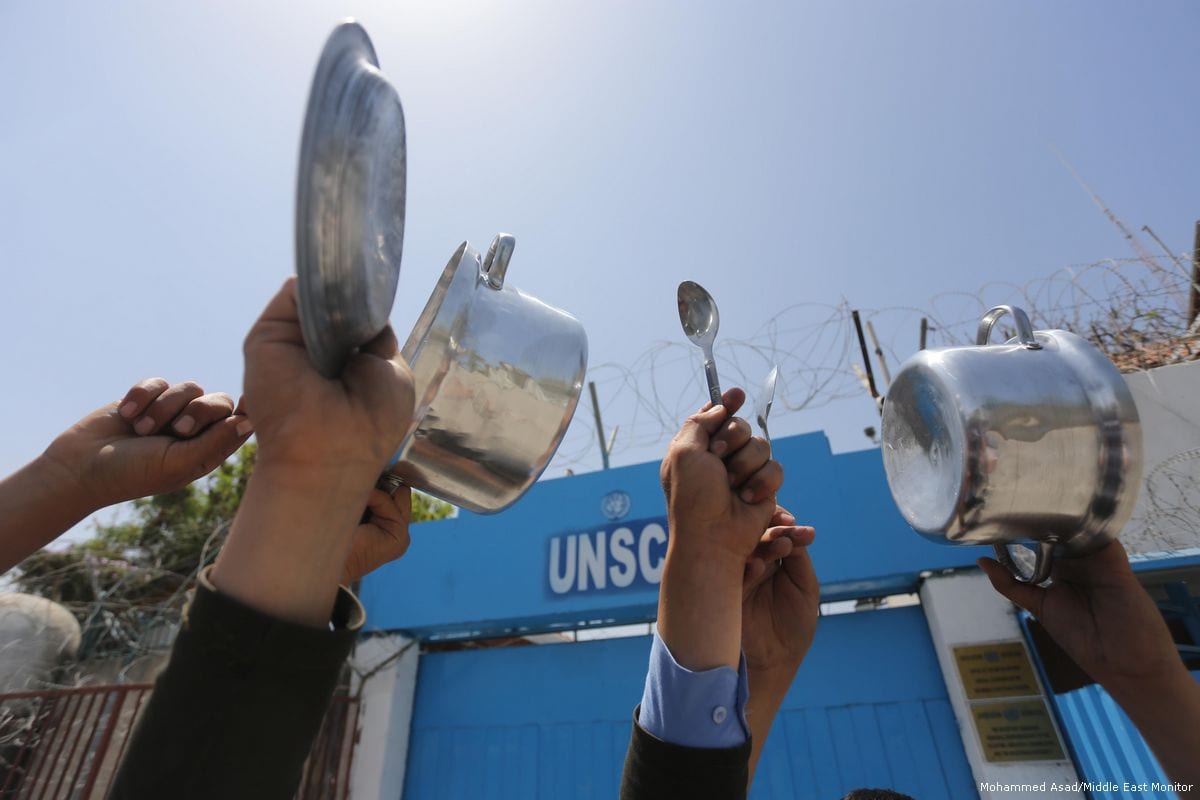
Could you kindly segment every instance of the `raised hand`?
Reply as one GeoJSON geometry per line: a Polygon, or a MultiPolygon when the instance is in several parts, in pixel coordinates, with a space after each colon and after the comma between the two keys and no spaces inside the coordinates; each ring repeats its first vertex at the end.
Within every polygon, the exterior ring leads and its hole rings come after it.
{"type": "Polygon", "coordinates": [[[743,589],[742,622],[742,646],[750,672],[782,671],[787,673],[788,684],[811,645],[817,621],[820,600],[819,585],[807,548],[815,539],[815,530],[807,526],[796,526],[794,515],[782,508],[777,508],[770,527],[762,535],[758,546],[746,565],[743,589]]]}
{"type": "Polygon", "coordinates": [[[297,309],[295,277],[287,280],[245,338],[245,410],[254,424],[259,446],[255,469],[224,547],[210,577],[218,590],[270,616],[318,627],[328,624],[340,580],[398,549],[380,541],[378,534],[396,533],[395,543],[406,545],[406,524],[373,493],[374,483],[408,430],[414,402],[412,376],[398,352],[396,338],[389,327],[350,359],[339,378],[325,379],[313,366],[304,345],[297,309]],[[373,531],[358,528],[367,504],[383,516],[373,531]]]}
{"type": "Polygon", "coordinates": [[[0,573],[7,570],[97,509],[122,501],[177,490],[212,471],[243,444],[252,431],[247,417],[235,411],[232,399],[226,394],[207,394],[194,382],[171,384],[159,377],[138,382],[122,399],[95,410],[58,436],[41,456],[0,482],[0,573]]]}
{"type": "Polygon", "coordinates": [[[1180,659],[1160,611],[1134,576],[1123,546],[1114,540],[1099,552],[1080,558],[1061,558],[1056,560],[1050,587],[1041,587],[1017,582],[1006,569],[993,559],[981,558],[978,563],[998,592],[1034,615],[1053,638],[1094,680],[1106,685],[1154,680],[1178,668],[1180,659]]]}
{"type": "Polygon", "coordinates": [[[770,460],[770,446],[764,439],[752,436],[751,428],[745,420],[734,416],[746,400],[742,389],[734,388],[725,392],[722,406],[707,405],[687,419],[670,444],[659,471],[672,523],[672,541],[721,552],[735,559],[740,567],[754,549],[774,510],[773,496],[782,483],[783,471],[778,463],[770,460]]]}
{"type": "Polygon", "coordinates": [[[778,507],[745,568],[742,611],[742,645],[747,667],[749,687],[747,718],[751,728],[752,746],[749,768],[751,779],[772,722],[814,637],[820,604],[819,585],[807,548],[815,538],[814,528],[796,525],[794,515],[778,507]]]}
{"type": "Polygon", "coordinates": [[[97,508],[140,497],[176,491],[212,471],[241,446],[253,431],[247,416],[236,411],[232,397],[223,393],[206,394],[194,381],[172,384],[161,378],[148,378],[133,386],[122,399],[90,413],[54,440],[44,455],[64,472],[74,475],[78,488],[90,506],[97,508]]]}
{"type": "Polygon", "coordinates": [[[662,465],[661,475],[668,506],[670,534],[659,596],[658,627],[660,635],[679,665],[697,671],[722,666],[736,668],[740,660],[742,580],[746,563],[775,512],[775,494],[784,479],[781,465],[771,460],[769,443],[753,436],[746,421],[732,416],[746,399],[740,388],[725,392],[723,406],[707,406],[687,419],[672,442],[662,465]]]}
{"type": "Polygon", "coordinates": [[[369,514],[366,521],[358,525],[354,533],[352,547],[343,572],[342,584],[349,585],[380,566],[403,556],[410,545],[409,527],[411,518],[411,490],[405,486],[400,486],[393,496],[378,488],[371,491],[368,501],[369,514]]]}
{"type": "Polygon", "coordinates": [[[1060,646],[1093,678],[1107,690],[1134,723],[1173,782],[1188,787],[1177,792],[1180,798],[1200,798],[1200,686],[1186,669],[1158,607],[1136,579],[1122,545],[1115,540],[1098,552],[1081,558],[1057,559],[1049,588],[1018,583],[1000,563],[985,557],[978,562],[997,591],[1035,616],[1060,646]]]}

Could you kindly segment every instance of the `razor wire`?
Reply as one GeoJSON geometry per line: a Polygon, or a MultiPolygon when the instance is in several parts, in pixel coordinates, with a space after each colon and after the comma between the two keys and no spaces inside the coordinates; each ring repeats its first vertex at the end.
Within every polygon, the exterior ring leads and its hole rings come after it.
{"type": "MultiPolygon", "coordinates": [[[[1200,359],[1200,335],[1189,319],[1189,297],[1196,288],[1176,257],[1114,259],[1066,267],[1026,283],[990,282],[973,291],[948,291],[932,296],[924,308],[905,306],[857,309],[879,338],[878,346],[887,365],[895,369],[918,348],[922,320],[927,321],[927,347],[973,344],[979,319],[991,307],[1005,303],[1020,306],[1028,313],[1036,329],[1067,329],[1089,340],[1126,372],[1200,359]]],[[[862,360],[851,317],[854,307],[849,299],[833,304],[801,303],[779,309],[747,339],[719,339],[715,348],[722,372],[752,392],[773,364],[781,368],[772,418],[840,403],[863,396],[862,360]]],[[[586,379],[596,384],[606,428],[617,429],[610,454],[619,460],[620,454],[665,442],[706,394],[699,369],[699,352],[681,337],[679,341],[655,343],[628,363],[607,362],[591,366],[586,379]]],[[[548,472],[552,475],[597,469],[601,462],[600,444],[590,414],[576,414],[548,472]]],[[[1016,334],[1002,323],[996,337],[1016,334]]]]}

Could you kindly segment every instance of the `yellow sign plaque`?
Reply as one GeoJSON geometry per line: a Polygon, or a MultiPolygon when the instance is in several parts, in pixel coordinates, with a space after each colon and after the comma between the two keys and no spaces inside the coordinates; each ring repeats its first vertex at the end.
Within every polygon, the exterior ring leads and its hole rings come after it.
{"type": "Polygon", "coordinates": [[[985,759],[993,763],[1036,761],[1057,761],[1065,759],[1063,748],[1043,699],[1009,702],[974,703],[970,707],[985,759]]]}
{"type": "Polygon", "coordinates": [[[968,700],[1015,697],[1039,696],[1042,692],[1023,644],[1019,641],[1010,641],[990,644],[961,646],[953,648],[955,660],[968,700]]]}

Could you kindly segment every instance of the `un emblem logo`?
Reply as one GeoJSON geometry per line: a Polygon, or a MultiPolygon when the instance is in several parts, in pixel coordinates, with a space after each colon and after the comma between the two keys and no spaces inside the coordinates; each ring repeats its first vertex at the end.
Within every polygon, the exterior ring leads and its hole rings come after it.
{"type": "Polygon", "coordinates": [[[617,490],[609,493],[604,496],[601,501],[601,509],[606,518],[612,521],[618,520],[625,516],[629,512],[631,505],[631,499],[627,493],[617,490]]]}

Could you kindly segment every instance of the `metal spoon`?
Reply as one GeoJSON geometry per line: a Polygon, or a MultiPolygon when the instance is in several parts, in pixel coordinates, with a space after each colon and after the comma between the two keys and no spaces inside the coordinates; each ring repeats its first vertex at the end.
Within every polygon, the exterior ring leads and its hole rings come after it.
{"type": "Polygon", "coordinates": [[[770,437],[767,426],[767,419],[771,409],[775,392],[779,369],[777,365],[772,368],[765,380],[756,402],[756,420],[763,433],[764,437],[770,442],[770,437]]]}
{"type": "Polygon", "coordinates": [[[701,348],[704,354],[704,367],[711,400],[714,406],[722,404],[722,395],[716,370],[712,348],[719,326],[719,314],[717,306],[711,295],[700,285],[691,281],[684,281],[678,287],[677,298],[680,320],[685,334],[691,342],[701,348]]]}

